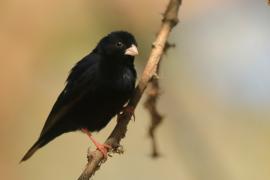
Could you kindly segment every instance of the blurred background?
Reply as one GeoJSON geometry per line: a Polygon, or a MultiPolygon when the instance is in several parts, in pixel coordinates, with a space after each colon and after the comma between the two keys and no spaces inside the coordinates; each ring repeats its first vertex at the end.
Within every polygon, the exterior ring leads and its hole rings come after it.
{"type": "MultiPolygon", "coordinates": [[[[270,49],[270,9],[265,0],[208,0],[202,1],[184,0],[180,12],[180,24],[173,30],[169,41],[178,44],[175,48],[170,50],[163,60],[160,78],[163,93],[159,103],[159,109],[166,117],[157,132],[159,147],[162,157],[154,160],[149,157],[151,151],[150,140],[147,136],[147,129],[149,125],[149,116],[142,106],[142,101],[136,112],[136,122],[130,122],[127,136],[122,143],[126,150],[124,155],[116,155],[102,166],[101,170],[97,172],[94,178],[99,180],[110,179],[126,180],[149,179],[162,180],[166,179],[179,180],[265,180],[270,179],[270,49]]],[[[37,152],[29,161],[19,164],[20,159],[37,138],[53,103],[64,86],[64,82],[71,67],[81,58],[92,50],[100,38],[114,30],[128,30],[135,35],[139,44],[140,55],[136,60],[136,66],[140,75],[144,66],[156,33],[160,24],[161,15],[168,1],[160,0],[140,0],[134,1],[116,0],[112,1],[66,0],[23,0],[0,0],[0,9],[0,135],[1,148],[0,159],[0,179],[40,180],[51,179],[77,179],[86,164],[86,153],[89,145],[94,148],[87,137],[79,132],[62,135],[37,152]]],[[[116,122],[112,121],[109,126],[95,136],[101,142],[107,137],[116,122]]]]}

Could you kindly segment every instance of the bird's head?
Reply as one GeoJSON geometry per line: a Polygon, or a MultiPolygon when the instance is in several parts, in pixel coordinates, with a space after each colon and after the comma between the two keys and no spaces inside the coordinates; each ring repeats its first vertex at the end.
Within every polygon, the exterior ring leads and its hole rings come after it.
{"type": "Polygon", "coordinates": [[[138,55],[137,43],[133,35],[125,31],[114,31],[116,32],[112,32],[103,38],[101,40],[98,44],[95,50],[96,51],[108,57],[110,57],[115,58],[120,60],[121,59],[131,58],[137,55],[138,55]]]}

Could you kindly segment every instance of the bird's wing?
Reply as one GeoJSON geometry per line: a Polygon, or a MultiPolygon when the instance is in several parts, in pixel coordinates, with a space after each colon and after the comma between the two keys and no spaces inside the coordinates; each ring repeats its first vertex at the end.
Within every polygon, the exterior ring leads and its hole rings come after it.
{"type": "Polygon", "coordinates": [[[93,54],[90,54],[84,58],[75,65],[72,69],[68,77],[66,86],[57,99],[47,119],[41,132],[40,136],[42,136],[48,132],[57,122],[61,121],[63,116],[73,108],[86,94],[89,95],[95,86],[96,73],[98,66],[99,57],[93,54]]]}

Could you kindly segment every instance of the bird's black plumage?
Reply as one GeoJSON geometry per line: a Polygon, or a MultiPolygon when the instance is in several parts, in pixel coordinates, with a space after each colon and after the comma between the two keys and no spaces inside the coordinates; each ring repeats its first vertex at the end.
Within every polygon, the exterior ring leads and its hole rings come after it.
{"type": "Polygon", "coordinates": [[[126,102],[128,101],[134,90],[136,78],[136,73],[133,62],[134,60],[134,56],[138,53],[136,48],[137,44],[135,38],[130,33],[123,31],[117,31],[109,34],[100,40],[100,41],[94,50],[77,63],[72,69],[67,79],[66,86],[57,99],[46,121],[39,138],[22,159],[22,161],[26,160],[32,156],[39,148],[45,145],[56,137],[64,133],[85,128],[92,132],[100,130],[106,126],[113,116],[120,112],[126,102]]]}

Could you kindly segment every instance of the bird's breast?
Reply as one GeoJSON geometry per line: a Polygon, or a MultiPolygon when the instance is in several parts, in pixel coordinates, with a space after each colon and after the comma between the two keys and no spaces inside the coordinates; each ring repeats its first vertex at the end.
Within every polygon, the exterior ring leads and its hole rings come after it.
{"type": "Polygon", "coordinates": [[[122,68],[122,69],[114,71],[108,74],[104,74],[106,75],[102,76],[102,80],[98,82],[102,82],[100,85],[100,89],[102,89],[106,91],[106,93],[118,93],[123,94],[128,93],[134,89],[135,85],[136,77],[136,71],[130,68],[122,68]]]}

